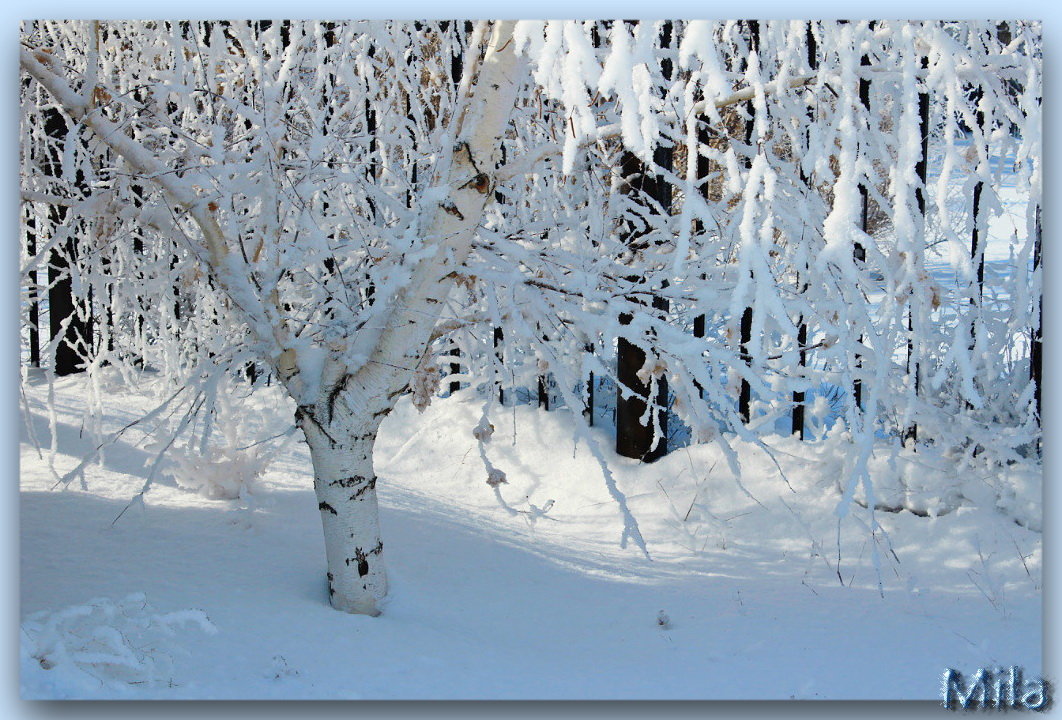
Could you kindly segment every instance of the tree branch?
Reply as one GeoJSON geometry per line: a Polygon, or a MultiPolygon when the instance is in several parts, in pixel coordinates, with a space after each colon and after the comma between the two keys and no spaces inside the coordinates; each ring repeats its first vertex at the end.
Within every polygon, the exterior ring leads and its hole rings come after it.
{"type": "Polygon", "coordinates": [[[218,284],[243,313],[254,334],[263,341],[274,340],[283,349],[278,327],[271,323],[259,298],[255,297],[246,284],[237,281],[224,233],[214,216],[216,205],[197,195],[191,184],[161,164],[147,148],[124,132],[120,126],[101,115],[99,111],[91,107],[93,89],[87,91],[88,97],[77,94],[58,73],[56,59],[46,51],[23,46],[20,50],[20,66],[53,96],[73,120],[89,128],[106,144],[143,176],[160,187],[172,205],[188,213],[200,228],[205,248],[193,247],[218,284]]]}

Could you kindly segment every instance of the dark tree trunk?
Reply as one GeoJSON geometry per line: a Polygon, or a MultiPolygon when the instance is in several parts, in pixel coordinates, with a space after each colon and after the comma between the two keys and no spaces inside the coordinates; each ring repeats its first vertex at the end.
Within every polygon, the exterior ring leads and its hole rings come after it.
{"type": "MultiPolygon", "coordinates": [[[[414,100],[411,94],[407,93],[405,99],[405,106],[406,118],[409,125],[409,130],[412,154],[405,159],[410,171],[409,186],[405,194],[405,204],[407,208],[413,208],[413,198],[418,192],[418,186],[419,178],[418,173],[416,133],[416,117],[413,112],[414,100]]],[[[411,53],[407,57],[407,63],[411,66],[419,59],[411,53]]],[[[421,22],[415,22],[414,26],[417,31],[421,31],[421,22]]]]}
{"type": "MultiPolygon", "coordinates": [[[[56,375],[62,376],[84,371],[84,355],[88,352],[90,340],[90,326],[79,307],[82,301],[74,296],[71,276],[77,267],[71,264],[69,258],[76,258],[77,246],[75,239],[71,236],[62,242],[50,255],[48,296],[49,302],[50,334],[52,339],[62,337],[61,341],[56,344],[53,369],[56,375]]],[[[60,224],[66,221],[66,207],[53,210],[53,223],[60,224]]]]}
{"type": "MultiPolygon", "coordinates": [[[[985,259],[984,254],[983,232],[984,219],[982,211],[982,199],[984,184],[981,179],[974,184],[972,200],[972,223],[970,252],[972,264],[976,267],[975,287],[969,301],[974,314],[970,322],[970,337],[968,346],[971,353],[975,349],[977,333],[981,318],[981,307],[983,299],[985,259]]],[[[976,107],[975,119],[978,132],[984,138],[985,123],[984,112],[979,108],[983,93],[981,88],[976,88],[973,93],[972,100],[976,107]]],[[[967,409],[972,408],[972,403],[966,402],[967,409]]],[[[986,137],[986,150],[988,150],[986,137]]]]}
{"type": "MultiPolygon", "coordinates": [[[[793,391],[792,396],[793,409],[791,417],[791,434],[797,434],[802,441],[805,437],[806,396],[803,391],[793,391]]],[[[808,333],[808,326],[802,315],[797,320],[797,345],[799,349],[798,364],[802,376],[807,364],[807,356],[806,349],[808,333]]],[[[807,56],[809,67],[813,70],[818,67],[818,58],[817,43],[812,22],[807,22],[806,27],[806,34],[807,56]]],[[[801,165],[800,172],[801,181],[808,187],[809,192],[813,191],[813,180],[805,175],[801,165]]],[[[798,270],[796,281],[798,291],[802,293],[807,289],[798,270]]],[[[807,112],[809,124],[813,122],[815,117],[815,106],[809,105],[807,112]]],[[[810,131],[805,130],[804,139],[805,148],[810,148],[810,131]]],[[[805,274],[809,271],[805,265],[804,270],[805,274]]]]}
{"type": "MultiPolygon", "coordinates": [[[[376,136],[377,128],[376,110],[373,106],[371,98],[366,97],[364,105],[365,131],[369,137],[368,156],[368,161],[366,165],[366,178],[370,184],[375,184],[377,176],[377,140],[376,136]]],[[[371,217],[375,220],[377,216],[377,212],[375,204],[371,199],[367,199],[371,217]]],[[[370,44],[367,53],[370,60],[374,55],[374,47],[370,44]]]]}
{"type": "MultiPolygon", "coordinates": [[[[930,97],[927,91],[920,91],[918,98],[919,122],[919,131],[921,139],[921,153],[915,168],[919,183],[915,193],[918,210],[924,229],[927,206],[926,189],[928,166],[928,154],[930,97]]],[[[914,391],[916,398],[920,392],[920,364],[914,360],[914,317],[913,307],[908,310],[908,348],[907,373],[913,376],[914,391]]],[[[910,443],[911,447],[916,447],[918,438],[918,429],[917,422],[913,422],[904,432],[904,445],[910,443]]],[[[923,57],[920,64],[923,70],[929,67],[929,57],[923,57]]]]}
{"type": "MultiPolygon", "coordinates": [[[[29,285],[27,289],[29,336],[29,357],[30,365],[34,367],[40,367],[40,326],[38,294],[39,290],[38,273],[36,269],[31,269],[28,274],[29,285]]],[[[33,258],[37,253],[36,230],[36,221],[33,215],[33,209],[28,207],[25,222],[26,251],[29,257],[33,258]]]]}
{"type": "MultiPolygon", "coordinates": [[[[646,362],[646,350],[621,337],[617,341],[617,377],[619,384],[634,392],[625,398],[621,389],[617,389],[616,412],[616,450],[620,455],[649,462],[658,459],[667,453],[666,431],[667,423],[667,384],[663,376],[657,380],[657,397],[652,400],[657,407],[653,423],[642,425],[641,419],[647,408],[651,388],[637,377],[646,362]],[[654,447],[654,425],[659,428],[661,439],[654,447]]],[[[662,212],[669,214],[672,202],[672,189],[661,174],[656,174],[633,154],[624,152],[621,169],[627,192],[636,198],[642,197],[660,206],[662,212]]],[[[654,165],[664,170],[671,170],[673,161],[673,150],[669,147],[659,147],[654,150],[654,165]]],[[[636,252],[638,248],[640,235],[638,229],[631,224],[625,234],[626,243],[636,252]]],[[[672,23],[664,23],[661,32],[661,48],[671,47],[672,23]]],[[[654,297],[652,304],[654,309],[666,312],[669,306],[664,298],[654,297]]],[[[670,79],[672,71],[671,59],[666,58],[660,62],[664,77],[670,79]]],[[[641,203],[644,212],[652,214],[657,212],[650,202],[641,203]]],[[[627,326],[633,319],[630,315],[620,314],[619,323],[627,326]]]]}
{"type": "MultiPolygon", "coordinates": [[[[749,350],[753,318],[753,311],[752,307],[746,307],[743,312],[740,324],[740,354],[747,364],[752,362],[749,350]]],[[[740,384],[739,397],[739,414],[742,422],[747,425],[751,419],[751,387],[748,381],[742,377],[740,384]]]]}
{"type": "MultiPolygon", "coordinates": [[[[1038,305],[1037,321],[1032,333],[1032,341],[1030,351],[1030,376],[1035,385],[1034,391],[1035,395],[1036,415],[1038,424],[1042,424],[1042,338],[1043,316],[1043,294],[1041,289],[1038,305]]],[[[1040,269],[1042,259],[1041,255],[1042,249],[1041,209],[1038,204],[1035,209],[1034,271],[1040,269]]]]}
{"type": "MultiPolygon", "coordinates": [[[[617,343],[617,378],[619,383],[631,389],[634,394],[627,398],[617,397],[616,448],[618,454],[648,462],[658,459],[666,453],[666,436],[653,448],[654,430],[650,425],[643,425],[640,420],[645,411],[650,388],[638,378],[638,374],[645,362],[646,356],[644,350],[621,337],[617,343]]],[[[666,433],[666,416],[664,412],[657,412],[657,422],[661,424],[661,430],[666,433]]]]}
{"type": "MultiPolygon", "coordinates": [[[[594,426],[595,404],[595,373],[591,370],[588,374],[586,389],[586,404],[584,410],[584,415],[587,419],[590,426],[594,426]]],[[[584,348],[585,352],[591,355],[595,353],[595,347],[593,343],[587,343],[584,348]]]]}
{"type": "MultiPolygon", "coordinates": [[[[48,272],[49,329],[51,339],[62,338],[55,346],[53,369],[56,375],[67,375],[83,371],[84,356],[91,349],[91,327],[87,314],[87,298],[78,298],[74,296],[72,276],[77,271],[76,262],[78,247],[76,237],[71,233],[50,253],[48,272]]],[[[65,119],[57,110],[49,109],[44,112],[45,133],[60,145],[68,141],[68,127],[65,119]]],[[[50,156],[44,166],[45,174],[55,177],[62,176],[61,152],[56,146],[48,150],[50,156]]],[[[49,209],[51,225],[58,231],[68,222],[68,207],[54,205],[49,209]]]]}
{"type": "MultiPolygon", "coordinates": [[[[805,416],[806,412],[804,392],[793,392],[794,406],[792,416],[792,433],[798,435],[802,441],[805,437],[805,416]]],[[[804,369],[807,365],[807,339],[808,327],[805,322],[801,322],[798,327],[797,344],[799,348],[799,366],[804,369]]]]}
{"type": "MultiPolygon", "coordinates": [[[[975,184],[973,191],[972,212],[973,219],[971,234],[971,258],[976,268],[976,289],[975,294],[969,302],[979,308],[983,299],[985,265],[983,235],[984,231],[984,219],[981,204],[984,186],[983,180],[978,180],[975,184]]],[[[985,129],[985,119],[984,114],[980,107],[983,91],[979,88],[975,90],[973,100],[977,107],[975,118],[979,133],[983,136],[985,129]]],[[[971,342],[976,334],[976,321],[971,328],[971,342]]]]}
{"type": "MultiPolygon", "coordinates": [[[[40,319],[39,296],[39,278],[35,263],[28,272],[27,301],[27,313],[29,352],[29,362],[32,367],[40,367],[40,319]]],[[[32,259],[37,255],[37,235],[36,210],[32,204],[26,203],[23,207],[23,211],[25,249],[28,257],[32,259]]],[[[38,152],[35,147],[30,147],[30,158],[36,158],[38,152]]],[[[29,81],[24,79],[23,84],[24,89],[29,87],[29,81]]]]}
{"type": "MultiPolygon", "coordinates": [[[[461,366],[459,362],[451,362],[449,365],[450,375],[458,375],[461,371],[461,366]]],[[[449,391],[451,395],[459,391],[461,387],[461,382],[456,380],[449,383],[449,391]]],[[[456,358],[461,358],[461,353],[460,348],[455,345],[451,348],[450,356],[456,358]]]]}
{"type": "MultiPolygon", "coordinates": [[[[550,411],[549,376],[547,371],[547,374],[538,374],[536,382],[536,392],[538,407],[546,411],[550,411]]],[[[548,343],[549,339],[548,335],[543,334],[541,338],[544,343],[548,343]]]]}
{"type": "Polygon", "coordinates": [[[493,328],[493,346],[498,369],[497,374],[499,379],[497,389],[499,405],[504,405],[505,399],[504,385],[502,371],[504,367],[503,345],[504,337],[503,329],[500,327],[493,328]]]}

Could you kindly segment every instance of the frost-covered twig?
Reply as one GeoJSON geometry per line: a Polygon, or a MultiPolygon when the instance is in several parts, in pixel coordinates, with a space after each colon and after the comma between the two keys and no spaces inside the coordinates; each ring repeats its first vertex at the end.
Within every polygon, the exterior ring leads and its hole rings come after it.
{"type": "Polygon", "coordinates": [[[84,456],[75,468],[65,474],[51,487],[54,491],[58,486],[68,484],[73,478],[81,476],[87,466],[94,462],[103,448],[114,443],[124,435],[126,431],[146,422],[150,422],[164,412],[175,399],[189,389],[185,385],[175,391],[161,403],[145,414],[131,421],[115,432],[105,441],[96,445],[92,451],[84,456]]]}

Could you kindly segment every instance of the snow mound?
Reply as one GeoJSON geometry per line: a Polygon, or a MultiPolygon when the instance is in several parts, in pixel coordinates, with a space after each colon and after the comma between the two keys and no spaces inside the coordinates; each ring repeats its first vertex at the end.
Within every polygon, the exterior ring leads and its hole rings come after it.
{"type": "MultiPolygon", "coordinates": [[[[277,408],[269,406],[270,401],[277,402],[274,392],[263,401],[251,402],[253,409],[242,407],[233,398],[236,388],[230,381],[222,384],[211,415],[212,427],[198,443],[192,438],[185,447],[174,446],[166,451],[169,466],[166,472],[181,488],[197,492],[208,499],[217,500],[247,499],[256,492],[260,479],[276,456],[286,447],[286,439],[276,444],[261,440],[272,432],[268,426],[277,426],[277,408]]],[[[281,426],[290,425],[284,413],[279,413],[281,426]]]]}
{"type": "Polygon", "coordinates": [[[197,492],[207,498],[231,500],[243,498],[255,492],[257,481],[269,464],[272,455],[260,452],[255,448],[244,450],[229,447],[209,450],[205,455],[191,450],[171,449],[169,459],[172,464],[167,472],[180,487],[197,492]]]}
{"type": "Polygon", "coordinates": [[[143,593],[133,593],[118,601],[101,597],[53,612],[43,611],[32,614],[21,624],[21,694],[24,699],[45,698],[51,699],[81,697],[104,688],[120,694],[134,686],[175,686],[173,654],[179,651],[178,632],[188,626],[208,634],[217,633],[216,628],[203,611],[193,609],[161,614],[154,612],[143,593]]]}

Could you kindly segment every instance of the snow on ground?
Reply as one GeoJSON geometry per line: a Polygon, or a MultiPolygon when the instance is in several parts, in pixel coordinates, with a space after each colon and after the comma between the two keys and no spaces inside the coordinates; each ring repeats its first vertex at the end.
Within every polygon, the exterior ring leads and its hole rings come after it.
{"type": "MultiPolygon", "coordinates": [[[[21,690],[24,698],[283,698],[758,699],[791,698],[937,699],[943,670],[1022,664],[1029,675],[1041,673],[1041,538],[994,508],[991,480],[966,467],[961,487],[984,502],[939,517],[877,512],[884,533],[869,541],[866,512],[856,507],[841,524],[835,513],[845,448],[839,433],[815,445],[775,438],[773,459],[757,448],[738,443],[744,493],[716,446],[691,445],[648,467],[613,455],[604,434],[598,438],[648,542],[650,560],[634,547],[619,548],[622,520],[588,448],[574,445],[569,415],[526,407],[495,408],[486,457],[508,477],[494,493],[472,431],[482,414],[482,400],[470,389],[434,403],[422,416],[405,400],[384,425],[375,457],[391,593],[380,618],[343,615],[327,606],[323,545],[306,446],[293,435],[254,485],[237,499],[216,499],[174,482],[181,464],[164,465],[141,503],[134,503],[157,449],[135,425],[65,490],[54,485],[97,442],[82,421],[84,380],[74,377],[56,382],[57,455],[50,470],[47,387],[35,379],[25,383],[21,453],[21,690]]],[[[234,414],[242,438],[267,437],[288,423],[292,408],[268,392],[234,414]]],[[[152,405],[152,381],[137,395],[117,384],[103,388],[115,406],[106,412],[107,433],[116,431],[152,405]]],[[[890,473],[926,479],[956,471],[940,458],[906,458],[895,467],[878,466],[884,488],[890,473]]]]}

